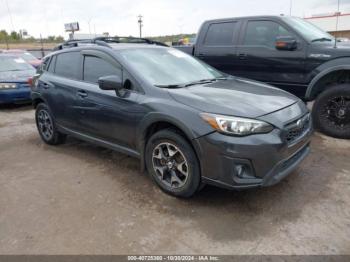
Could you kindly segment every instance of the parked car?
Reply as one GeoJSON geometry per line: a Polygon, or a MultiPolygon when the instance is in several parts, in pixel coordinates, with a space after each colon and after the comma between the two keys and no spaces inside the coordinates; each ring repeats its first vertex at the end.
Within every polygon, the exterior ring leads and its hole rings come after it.
{"type": "Polygon", "coordinates": [[[32,91],[33,103],[36,109],[36,121],[39,134],[45,143],[55,145],[63,143],[67,134],[141,159],[141,170],[146,169],[161,189],[170,194],[182,197],[190,197],[205,183],[233,189],[240,189],[274,185],[293,171],[310,151],[309,143],[312,130],[309,111],[300,99],[284,91],[262,83],[246,79],[229,76],[182,52],[172,48],[142,44],[124,44],[100,43],[96,45],[67,48],[53,53],[46,57],[35,79],[32,91]]]}
{"type": "Polygon", "coordinates": [[[31,65],[27,63],[21,58],[12,55],[6,54],[0,54],[0,104],[17,103],[27,102],[31,100],[30,91],[30,87],[27,80],[35,74],[35,69],[31,65]]]}
{"type": "Polygon", "coordinates": [[[228,74],[258,80],[278,87],[294,94],[306,101],[315,101],[312,112],[315,127],[327,135],[342,138],[350,138],[350,46],[335,42],[334,37],[301,18],[278,16],[257,16],[255,17],[247,17],[220,19],[207,21],[202,24],[198,33],[196,42],[193,46],[177,47],[178,49],[197,57],[214,67],[228,74]]]}
{"type": "Polygon", "coordinates": [[[41,62],[41,60],[37,58],[30,53],[26,50],[18,49],[9,49],[7,50],[2,50],[2,53],[7,54],[11,54],[20,57],[26,61],[28,63],[34,67],[37,68],[40,66],[41,62]]]}

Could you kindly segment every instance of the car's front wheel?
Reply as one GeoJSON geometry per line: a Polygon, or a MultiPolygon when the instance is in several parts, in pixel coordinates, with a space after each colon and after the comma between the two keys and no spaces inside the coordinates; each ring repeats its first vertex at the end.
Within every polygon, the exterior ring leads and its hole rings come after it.
{"type": "Polygon", "coordinates": [[[165,192],[171,195],[179,197],[190,197],[198,190],[200,183],[200,171],[198,161],[194,151],[189,143],[179,134],[175,130],[167,129],[155,133],[149,140],[146,146],[145,157],[147,169],[150,174],[159,187],[165,192]]]}
{"type": "Polygon", "coordinates": [[[65,142],[66,135],[59,132],[56,127],[54,120],[50,111],[46,104],[42,103],[40,103],[36,108],[36,112],[35,116],[37,128],[40,136],[45,143],[52,145],[57,145],[65,142]]]}
{"type": "Polygon", "coordinates": [[[342,85],[335,86],[321,93],[316,100],[313,106],[312,115],[315,128],[319,130],[323,133],[330,136],[340,138],[350,138],[350,84],[340,84],[342,85]]]}

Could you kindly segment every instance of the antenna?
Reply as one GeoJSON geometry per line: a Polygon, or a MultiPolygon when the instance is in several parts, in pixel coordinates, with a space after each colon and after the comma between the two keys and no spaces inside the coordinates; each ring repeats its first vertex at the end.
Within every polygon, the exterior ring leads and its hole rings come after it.
{"type": "Polygon", "coordinates": [[[141,15],[138,16],[139,30],[139,34],[140,38],[142,38],[142,34],[143,20],[142,21],[143,16],[141,15]]]}

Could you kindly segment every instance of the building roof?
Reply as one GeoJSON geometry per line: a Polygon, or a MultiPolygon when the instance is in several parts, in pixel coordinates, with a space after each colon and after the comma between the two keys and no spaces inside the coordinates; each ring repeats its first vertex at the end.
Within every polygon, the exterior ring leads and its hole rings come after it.
{"type": "Polygon", "coordinates": [[[320,28],[328,32],[341,31],[349,31],[350,29],[350,13],[346,13],[340,14],[338,16],[338,28],[336,28],[337,20],[337,13],[332,13],[334,14],[316,15],[311,17],[303,18],[310,22],[314,24],[320,28]]]}

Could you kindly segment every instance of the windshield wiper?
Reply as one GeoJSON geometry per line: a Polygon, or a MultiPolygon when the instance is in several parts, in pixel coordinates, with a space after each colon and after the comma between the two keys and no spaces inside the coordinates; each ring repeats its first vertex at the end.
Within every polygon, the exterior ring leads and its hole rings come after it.
{"type": "Polygon", "coordinates": [[[228,78],[222,77],[218,78],[204,79],[203,79],[196,81],[195,81],[188,83],[184,84],[185,87],[193,85],[203,84],[206,83],[210,83],[220,80],[225,80],[228,78]]]}
{"type": "Polygon", "coordinates": [[[184,85],[172,84],[168,85],[155,85],[156,87],[163,88],[179,88],[184,87],[184,85]]]}
{"type": "Polygon", "coordinates": [[[180,88],[187,87],[193,85],[197,85],[206,83],[210,83],[214,82],[218,80],[226,80],[229,78],[225,77],[218,77],[220,78],[203,79],[196,81],[191,82],[182,84],[178,84],[162,85],[155,85],[156,87],[165,88],[180,88]]]}
{"type": "Polygon", "coordinates": [[[317,38],[312,40],[311,42],[315,42],[322,41],[320,42],[325,41],[332,41],[332,39],[324,37],[322,38],[317,38]]]}

